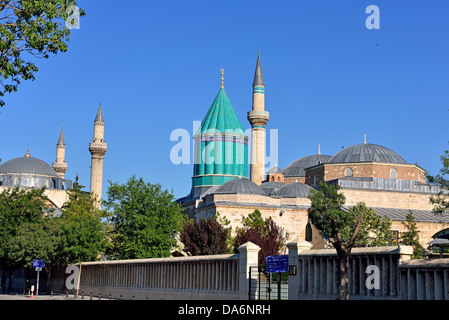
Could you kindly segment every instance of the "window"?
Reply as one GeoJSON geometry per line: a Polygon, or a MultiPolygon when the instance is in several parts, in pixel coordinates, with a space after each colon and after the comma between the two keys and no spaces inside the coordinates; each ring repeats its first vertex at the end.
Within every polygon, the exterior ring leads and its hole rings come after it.
{"type": "Polygon", "coordinates": [[[312,229],[310,224],[309,222],[306,226],[305,235],[305,241],[311,242],[312,240],[312,229]]]}
{"type": "Polygon", "coordinates": [[[313,186],[316,187],[317,185],[317,178],[315,174],[313,177],[313,186]]]}
{"type": "Polygon", "coordinates": [[[353,175],[353,170],[351,168],[347,168],[345,171],[345,176],[348,177],[352,177],[353,175]]]}
{"type": "Polygon", "coordinates": [[[391,238],[392,240],[390,244],[392,246],[398,246],[399,244],[399,232],[396,230],[391,230],[391,238]]]}
{"type": "Polygon", "coordinates": [[[390,178],[395,179],[397,178],[397,171],[395,169],[391,169],[390,172],[390,178]]]}

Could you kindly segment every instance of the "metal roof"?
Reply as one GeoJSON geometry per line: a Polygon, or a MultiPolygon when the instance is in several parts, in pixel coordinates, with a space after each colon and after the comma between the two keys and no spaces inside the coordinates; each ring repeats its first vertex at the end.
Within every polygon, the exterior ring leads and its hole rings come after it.
{"type": "Polygon", "coordinates": [[[323,163],[327,163],[332,156],[327,155],[315,154],[317,155],[312,155],[301,158],[295,161],[285,168],[283,172],[286,177],[305,177],[305,168],[311,167],[323,163]]]}
{"type": "Polygon", "coordinates": [[[342,150],[329,159],[329,163],[345,163],[374,162],[387,163],[404,164],[408,164],[404,159],[395,152],[385,147],[379,145],[363,143],[346,148],[342,150]]]}
{"type": "Polygon", "coordinates": [[[261,195],[265,195],[265,192],[258,185],[246,178],[237,178],[232,180],[228,181],[218,188],[214,193],[219,194],[246,194],[261,195]]]}
{"type": "Polygon", "coordinates": [[[253,84],[253,86],[264,86],[264,82],[261,65],[260,60],[259,53],[258,51],[258,55],[256,67],[253,84]]]}
{"type": "MultiPolygon", "coordinates": [[[[391,208],[375,207],[371,207],[375,212],[377,214],[382,217],[386,216],[392,220],[399,221],[406,221],[406,217],[411,210],[414,220],[417,222],[427,222],[442,223],[440,222],[449,223],[449,215],[445,215],[441,216],[434,213],[430,210],[409,209],[391,208]]],[[[348,211],[352,206],[345,205],[343,208],[344,210],[348,211]]]]}
{"type": "Polygon", "coordinates": [[[313,188],[311,186],[301,183],[297,182],[293,182],[286,185],[282,187],[276,192],[276,196],[285,197],[306,198],[308,197],[310,192],[313,188]]]}
{"type": "Polygon", "coordinates": [[[32,174],[58,177],[57,173],[56,173],[52,167],[43,161],[39,159],[32,157],[20,157],[8,161],[0,165],[0,174],[10,174],[14,173],[25,174],[32,174]]]}

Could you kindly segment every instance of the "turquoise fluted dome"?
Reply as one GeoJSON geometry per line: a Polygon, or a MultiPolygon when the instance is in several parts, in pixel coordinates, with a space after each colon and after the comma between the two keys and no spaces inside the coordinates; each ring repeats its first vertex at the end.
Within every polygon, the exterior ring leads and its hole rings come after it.
{"type": "Polygon", "coordinates": [[[244,133],[243,127],[224,89],[221,88],[204,118],[198,131],[194,137],[195,144],[194,169],[192,187],[218,186],[230,180],[241,177],[247,177],[248,173],[248,138],[244,133]]]}

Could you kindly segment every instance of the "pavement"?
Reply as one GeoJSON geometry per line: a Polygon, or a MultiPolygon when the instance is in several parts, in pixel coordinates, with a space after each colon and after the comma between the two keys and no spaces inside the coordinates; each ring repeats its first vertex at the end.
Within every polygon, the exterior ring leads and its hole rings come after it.
{"type": "Polygon", "coordinates": [[[68,297],[65,296],[67,295],[59,294],[54,294],[53,296],[48,294],[38,295],[34,295],[32,299],[30,295],[16,294],[0,294],[0,300],[74,300],[73,294],[68,297]]]}

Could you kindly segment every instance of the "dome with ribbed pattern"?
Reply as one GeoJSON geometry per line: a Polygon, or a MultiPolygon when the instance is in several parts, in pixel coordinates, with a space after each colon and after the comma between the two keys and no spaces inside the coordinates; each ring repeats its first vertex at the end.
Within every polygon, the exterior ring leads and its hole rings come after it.
{"type": "Polygon", "coordinates": [[[311,167],[319,164],[328,162],[331,157],[332,156],[317,154],[315,155],[307,156],[299,159],[295,161],[285,168],[283,172],[286,177],[305,177],[305,168],[311,167]]]}
{"type": "Polygon", "coordinates": [[[288,198],[306,198],[308,197],[310,192],[313,188],[311,186],[301,183],[297,182],[293,182],[286,185],[279,189],[276,193],[277,196],[288,198]]]}
{"type": "Polygon", "coordinates": [[[399,155],[395,152],[385,147],[379,145],[363,143],[361,144],[355,145],[342,150],[329,159],[329,163],[348,163],[371,162],[389,163],[400,164],[407,164],[407,162],[399,155]]]}
{"type": "Polygon", "coordinates": [[[261,195],[265,195],[265,193],[258,185],[246,178],[239,178],[228,181],[221,186],[214,193],[221,194],[244,194],[261,195]]]}

